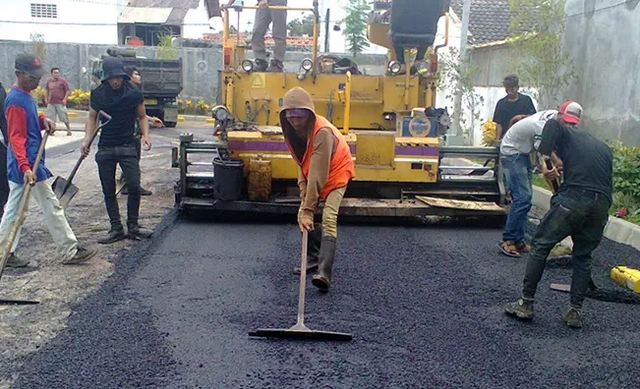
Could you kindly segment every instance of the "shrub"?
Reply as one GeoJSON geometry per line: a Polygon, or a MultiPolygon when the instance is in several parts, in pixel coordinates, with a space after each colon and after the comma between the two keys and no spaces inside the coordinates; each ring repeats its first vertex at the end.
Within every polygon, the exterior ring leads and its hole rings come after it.
{"type": "Polygon", "coordinates": [[[627,195],[640,202],[640,146],[613,145],[612,148],[614,156],[613,161],[613,186],[614,192],[618,192],[621,194],[627,195]]]}

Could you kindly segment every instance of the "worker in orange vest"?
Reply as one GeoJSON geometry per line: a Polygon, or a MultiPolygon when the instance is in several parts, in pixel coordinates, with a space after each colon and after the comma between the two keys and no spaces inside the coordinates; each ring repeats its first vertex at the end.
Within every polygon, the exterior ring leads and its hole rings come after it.
{"type": "MultiPolygon", "coordinates": [[[[304,88],[296,87],[286,93],[283,100],[283,107],[280,113],[280,121],[287,146],[294,160],[300,166],[298,183],[300,189],[301,205],[298,214],[298,222],[301,230],[309,231],[309,248],[307,262],[309,271],[318,270],[312,280],[312,284],[322,291],[328,291],[332,278],[332,271],[336,247],[338,211],[349,182],[355,175],[355,169],[349,146],[337,128],[325,118],[316,114],[311,96],[304,88]],[[320,198],[325,201],[321,225],[314,225],[314,215],[320,198]]],[[[293,273],[300,274],[300,268],[296,268],[293,273]]]]}

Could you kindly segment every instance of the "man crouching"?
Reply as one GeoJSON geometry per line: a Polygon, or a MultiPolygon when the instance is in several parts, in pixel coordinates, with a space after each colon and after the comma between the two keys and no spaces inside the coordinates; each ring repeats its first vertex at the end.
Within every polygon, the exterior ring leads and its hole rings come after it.
{"type": "MultiPolygon", "coordinates": [[[[303,88],[297,87],[288,91],[283,100],[283,108],[280,113],[280,121],[287,146],[294,160],[300,166],[298,183],[300,189],[301,205],[298,214],[298,222],[301,230],[309,231],[308,271],[319,270],[314,276],[311,283],[322,291],[328,291],[331,284],[332,270],[336,248],[338,211],[349,182],[356,174],[349,146],[339,130],[325,118],[316,114],[311,96],[303,88]],[[321,226],[314,226],[314,215],[320,198],[325,201],[321,226]]],[[[293,273],[300,274],[300,269],[296,268],[293,273]]]]}

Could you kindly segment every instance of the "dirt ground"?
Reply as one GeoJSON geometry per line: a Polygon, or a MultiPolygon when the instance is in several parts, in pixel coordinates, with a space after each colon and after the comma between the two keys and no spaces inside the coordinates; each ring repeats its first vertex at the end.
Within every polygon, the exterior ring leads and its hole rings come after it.
{"type": "MultiPolygon", "coordinates": [[[[71,306],[93,292],[112,274],[115,264],[123,254],[136,248],[136,241],[126,240],[110,245],[99,245],[95,241],[108,232],[109,224],[104,204],[94,156],[96,149],[94,144],[92,154],[81,166],[74,180],[80,191],[68,206],[66,213],[70,224],[81,244],[98,246],[98,254],[86,263],[79,265],[61,265],[55,254],[55,247],[46,226],[41,212],[35,203],[31,200],[30,212],[24,225],[20,243],[16,253],[20,257],[31,261],[29,267],[21,269],[7,268],[0,282],[0,298],[38,300],[40,305],[0,305],[0,363],[18,370],[22,357],[36,350],[53,337],[66,326],[67,319],[72,313],[71,306]]],[[[170,167],[171,149],[172,143],[182,131],[191,131],[185,124],[179,129],[154,130],[152,137],[153,147],[151,151],[143,151],[141,164],[142,172],[142,185],[153,192],[153,196],[142,196],[139,224],[154,229],[166,213],[173,208],[173,184],[178,177],[178,171],[170,167]]],[[[77,151],[47,159],[47,165],[54,174],[65,176],[71,171],[79,155],[77,151]]],[[[126,196],[119,195],[121,217],[126,221],[126,196]]],[[[0,377],[0,389],[8,388],[15,377],[0,377]]]]}

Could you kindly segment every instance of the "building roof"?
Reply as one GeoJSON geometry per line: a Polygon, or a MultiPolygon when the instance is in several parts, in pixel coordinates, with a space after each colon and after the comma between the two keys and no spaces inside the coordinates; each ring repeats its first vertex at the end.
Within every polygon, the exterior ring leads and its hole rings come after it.
{"type": "MultiPolygon", "coordinates": [[[[128,4],[127,8],[135,7],[136,8],[157,8],[164,9],[168,8],[172,10],[165,23],[169,25],[181,25],[187,13],[190,9],[197,9],[202,1],[200,0],[130,0],[128,4]]],[[[204,0],[204,4],[209,18],[216,16],[221,16],[219,0],[204,0]]]]}
{"type": "MultiPolygon", "coordinates": [[[[471,0],[471,4],[469,24],[469,34],[470,32],[469,44],[476,45],[505,40],[509,35],[509,27],[511,20],[511,13],[509,7],[508,0],[471,0]]],[[[451,0],[451,9],[462,19],[464,0],[451,0]]]]}

